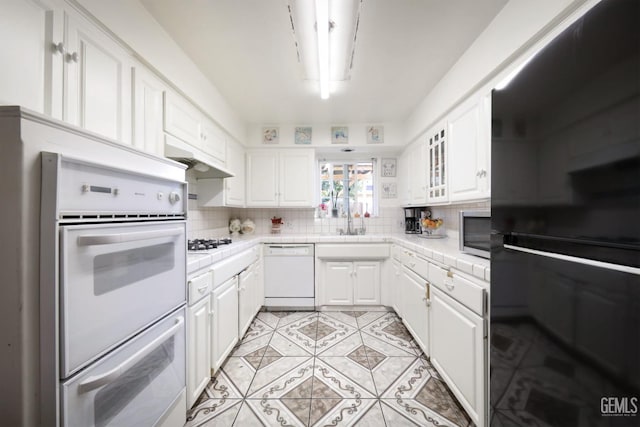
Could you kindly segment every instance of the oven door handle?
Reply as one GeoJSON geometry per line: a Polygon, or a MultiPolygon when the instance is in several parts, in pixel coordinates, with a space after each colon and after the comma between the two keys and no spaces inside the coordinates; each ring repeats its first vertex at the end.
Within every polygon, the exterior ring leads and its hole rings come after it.
{"type": "Polygon", "coordinates": [[[168,330],[141,349],[135,353],[128,359],[116,367],[105,373],[95,376],[91,376],[79,384],[78,389],[78,393],[86,393],[113,382],[117,379],[129,369],[159,347],[163,343],[178,332],[184,324],[184,318],[180,316],[175,319],[175,324],[168,330]]]}
{"type": "Polygon", "coordinates": [[[174,229],[147,231],[109,234],[89,235],[82,235],[77,237],[77,244],[80,246],[89,246],[115,244],[129,242],[139,241],[165,237],[177,236],[184,233],[183,228],[172,228],[174,229]]]}
{"type": "Polygon", "coordinates": [[[509,244],[503,244],[504,248],[512,250],[559,260],[569,262],[582,264],[594,267],[627,273],[636,275],[640,275],[640,268],[595,260],[556,253],[543,251],[509,244]]]}

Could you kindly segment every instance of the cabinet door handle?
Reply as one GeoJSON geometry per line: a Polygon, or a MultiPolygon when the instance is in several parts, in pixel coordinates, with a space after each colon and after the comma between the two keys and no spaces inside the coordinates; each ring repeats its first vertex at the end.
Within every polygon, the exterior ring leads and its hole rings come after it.
{"type": "Polygon", "coordinates": [[[67,58],[69,62],[71,62],[78,63],[79,59],[79,54],[76,52],[74,52],[70,54],[67,54],[67,58]]]}
{"type": "Polygon", "coordinates": [[[66,51],[63,41],[58,43],[53,43],[53,50],[63,55],[65,55],[66,51]]]}

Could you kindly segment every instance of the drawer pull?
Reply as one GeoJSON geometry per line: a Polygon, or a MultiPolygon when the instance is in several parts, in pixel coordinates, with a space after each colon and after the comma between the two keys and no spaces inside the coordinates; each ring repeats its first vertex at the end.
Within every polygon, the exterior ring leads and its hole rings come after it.
{"type": "Polygon", "coordinates": [[[454,275],[452,271],[447,271],[447,277],[452,278],[453,278],[454,275]]]}
{"type": "Polygon", "coordinates": [[[208,287],[208,285],[207,285],[197,288],[198,292],[202,294],[204,293],[204,292],[208,287]]]}
{"type": "Polygon", "coordinates": [[[450,283],[446,283],[445,281],[445,285],[446,287],[449,291],[453,291],[455,287],[454,284],[450,283]]]}

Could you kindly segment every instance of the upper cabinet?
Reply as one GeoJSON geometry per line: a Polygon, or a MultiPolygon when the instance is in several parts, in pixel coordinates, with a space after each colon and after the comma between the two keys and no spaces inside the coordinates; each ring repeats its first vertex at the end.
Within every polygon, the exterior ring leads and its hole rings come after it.
{"type": "Polygon", "coordinates": [[[236,175],[229,178],[214,178],[198,179],[198,205],[204,207],[219,207],[223,206],[236,207],[245,207],[245,152],[243,147],[231,140],[228,145],[226,167],[236,175]]]}
{"type": "Polygon", "coordinates": [[[164,131],[184,141],[216,159],[223,166],[226,162],[226,138],[224,132],[219,128],[193,105],[184,98],[172,92],[165,93],[164,112],[164,131]]]}
{"type": "Polygon", "coordinates": [[[127,144],[131,144],[131,66],[130,55],[112,38],[65,2],[46,1],[11,1],[3,3],[0,19],[0,45],[3,53],[2,78],[0,82],[0,103],[20,105],[65,121],[127,144]]]}
{"type": "Polygon", "coordinates": [[[420,206],[426,204],[427,200],[427,173],[426,166],[428,162],[426,146],[423,139],[409,146],[403,155],[407,176],[407,185],[405,198],[408,205],[420,206]]]}
{"type": "Polygon", "coordinates": [[[490,93],[481,96],[475,95],[455,109],[448,117],[449,161],[449,200],[453,202],[488,198],[490,194],[490,147],[491,97],[490,93]]]}
{"type": "Polygon", "coordinates": [[[131,55],[111,38],[74,10],[70,9],[64,12],[64,42],[60,49],[64,54],[63,85],[63,119],[68,122],[113,139],[126,143],[131,143],[131,55]]]}
{"type": "Polygon", "coordinates": [[[165,84],[157,77],[142,66],[135,65],[132,73],[133,91],[133,145],[142,150],[162,156],[164,152],[163,115],[163,95],[167,88],[165,84]]]}
{"type": "Polygon", "coordinates": [[[62,119],[62,71],[64,55],[63,26],[62,10],[43,1],[3,1],[0,16],[0,50],[2,54],[2,77],[0,81],[0,105],[20,105],[32,110],[53,116],[58,119],[62,119]],[[54,45],[59,43],[60,51],[55,49],[54,45]]]}
{"type": "Polygon", "coordinates": [[[224,179],[225,191],[225,202],[227,206],[243,207],[245,203],[245,151],[243,147],[238,144],[230,142],[227,146],[227,167],[236,174],[234,177],[224,179]]]}
{"type": "Polygon", "coordinates": [[[314,180],[315,174],[314,159],[315,155],[313,149],[285,149],[283,150],[256,150],[248,152],[246,166],[247,170],[246,195],[246,206],[251,207],[314,207],[314,180]]]}
{"type": "Polygon", "coordinates": [[[430,204],[448,201],[448,194],[447,190],[448,178],[448,154],[447,131],[444,124],[435,127],[427,133],[428,178],[427,183],[428,190],[427,199],[430,204]]]}

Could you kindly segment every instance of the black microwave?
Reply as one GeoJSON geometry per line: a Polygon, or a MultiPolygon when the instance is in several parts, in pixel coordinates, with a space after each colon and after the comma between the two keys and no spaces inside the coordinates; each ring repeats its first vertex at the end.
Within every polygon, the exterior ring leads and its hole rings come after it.
{"type": "Polygon", "coordinates": [[[459,247],[462,252],[486,258],[490,258],[490,243],[491,215],[489,210],[478,210],[474,211],[460,211],[459,218],[459,247]]]}

